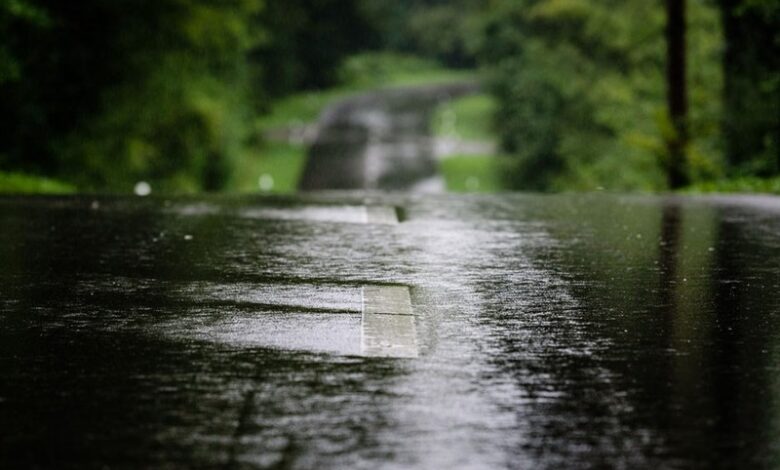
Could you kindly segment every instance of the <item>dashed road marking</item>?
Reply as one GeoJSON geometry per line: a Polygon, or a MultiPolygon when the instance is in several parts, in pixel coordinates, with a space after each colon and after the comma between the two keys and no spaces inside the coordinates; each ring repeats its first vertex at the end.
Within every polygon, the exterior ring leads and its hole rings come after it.
{"type": "Polygon", "coordinates": [[[411,304],[409,288],[405,286],[364,286],[363,291],[363,309],[361,327],[361,355],[372,357],[418,358],[418,350],[415,320],[411,304]]]}
{"type": "Polygon", "coordinates": [[[369,224],[383,224],[394,225],[399,223],[395,207],[390,206],[366,205],[365,208],[365,221],[369,224]]]}
{"type": "Polygon", "coordinates": [[[407,315],[413,315],[409,288],[405,286],[364,286],[362,298],[363,308],[363,313],[372,314],[407,315]]]}

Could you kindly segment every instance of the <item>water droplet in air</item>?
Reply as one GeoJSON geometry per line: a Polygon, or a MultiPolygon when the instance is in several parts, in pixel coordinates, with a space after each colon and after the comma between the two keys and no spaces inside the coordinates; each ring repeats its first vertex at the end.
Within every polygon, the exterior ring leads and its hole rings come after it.
{"type": "Polygon", "coordinates": [[[274,179],[270,174],[264,173],[259,177],[258,184],[261,191],[270,191],[274,186],[274,179]]]}
{"type": "Polygon", "coordinates": [[[143,181],[139,181],[134,187],[134,193],[138,196],[148,196],[152,191],[151,187],[148,182],[143,181]]]}

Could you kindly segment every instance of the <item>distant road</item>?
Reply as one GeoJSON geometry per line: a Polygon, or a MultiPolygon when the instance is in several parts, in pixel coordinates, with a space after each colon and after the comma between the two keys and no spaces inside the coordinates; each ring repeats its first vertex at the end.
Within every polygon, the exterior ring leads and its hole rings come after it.
{"type": "Polygon", "coordinates": [[[320,119],[317,133],[308,152],[307,163],[299,185],[302,190],[347,189],[424,190],[433,191],[443,189],[443,183],[437,174],[435,141],[431,138],[430,122],[437,106],[446,101],[479,91],[479,85],[473,82],[389,89],[368,93],[344,100],[326,109],[320,119]]]}

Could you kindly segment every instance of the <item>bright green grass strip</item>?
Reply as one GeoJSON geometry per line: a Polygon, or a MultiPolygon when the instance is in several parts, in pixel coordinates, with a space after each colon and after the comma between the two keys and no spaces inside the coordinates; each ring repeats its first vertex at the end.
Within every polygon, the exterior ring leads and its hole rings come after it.
{"type": "Polygon", "coordinates": [[[435,135],[453,137],[470,140],[495,140],[495,134],[492,127],[492,121],[496,106],[495,98],[486,93],[481,93],[463,97],[441,105],[434,116],[433,129],[435,135]]]}
{"type": "Polygon", "coordinates": [[[259,191],[275,193],[295,193],[305,163],[306,151],[304,146],[277,142],[267,142],[255,152],[248,155],[240,161],[234,177],[234,182],[231,186],[234,190],[242,192],[255,192],[259,191]]]}
{"type": "Polygon", "coordinates": [[[453,192],[497,192],[505,189],[501,183],[497,157],[485,155],[457,155],[443,160],[439,162],[441,172],[445,180],[447,190],[453,192]]]}
{"type": "Polygon", "coordinates": [[[765,193],[780,194],[780,177],[770,178],[746,177],[740,178],[698,183],[684,190],[684,192],[697,193],[721,192],[728,193],[765,193]]]}
{"type": "Polygon", "coordinates": [[[18,194],[27,193],[40,193],[59,194],[72,193],[76,191],[76,187],[67,183],[47,178],[19,173],[12,173],[0,172],[0,193],[14,193],[18,194]]]}

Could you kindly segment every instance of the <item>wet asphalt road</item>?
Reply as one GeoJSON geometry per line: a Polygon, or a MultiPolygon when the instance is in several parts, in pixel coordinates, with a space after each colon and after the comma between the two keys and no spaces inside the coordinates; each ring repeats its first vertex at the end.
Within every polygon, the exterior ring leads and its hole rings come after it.
{"type": "Polygon", "coordinates": [[[299,186],[303,190],[344,190],[348,189],[383,190],[444,191],[444,182],[438,176],[435,155],[435,143],[430,134],[430,122],[437,106],[451,99],[476,92],[480,87],[475,83],[456,83],[381,90],[346,99],[328,108],[319,119],[317,134],[307,153],[307,162],[299,186]]]}
{"type": "Polygon", "coordinates": [[[629,468],[777,468],[780,464],[780,202],[776,197],[703,199],[602,195],[509,195],[481,196],[320,193],[291,198],[0,198],[0,468],[629,468]],[[409,288],[418,358],[367,358],[362,342],[366,289],[409,288]],[[390,208],[399,223],[367,216],[366,208],[390,208]]]}

